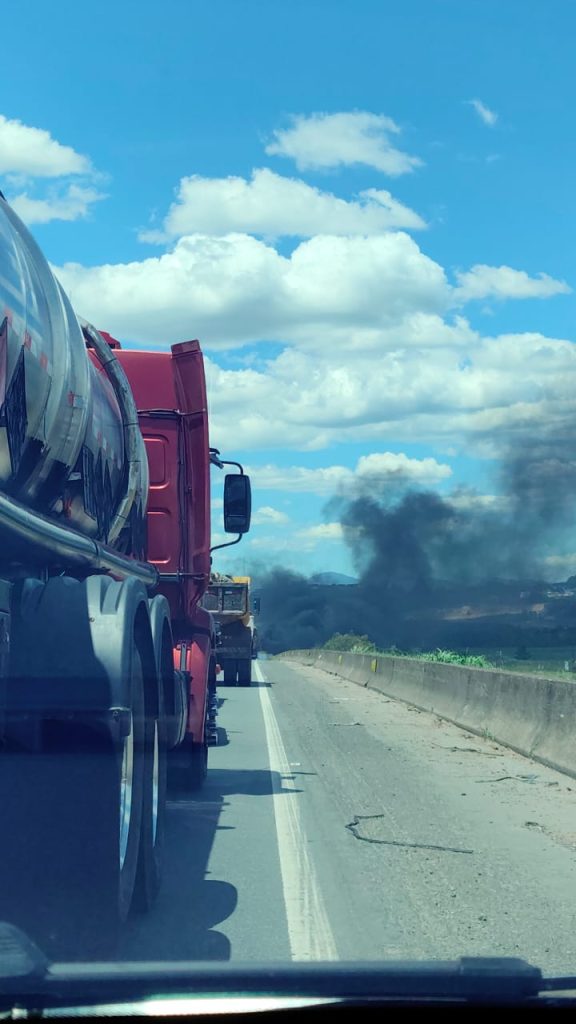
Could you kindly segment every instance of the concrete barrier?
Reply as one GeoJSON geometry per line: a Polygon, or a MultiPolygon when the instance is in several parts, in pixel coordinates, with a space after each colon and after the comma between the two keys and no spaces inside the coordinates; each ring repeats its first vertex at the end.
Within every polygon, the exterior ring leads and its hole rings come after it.
{"type": "Polygon", "coordinates": [[[491,737],[499,743],[576,778],[576,684],[568,681],[407,658],[381,657],[319,650],[285,652],[278,657],[313,665],[360,685],[365,686],[439,716],[479,735],[491,737]]]}

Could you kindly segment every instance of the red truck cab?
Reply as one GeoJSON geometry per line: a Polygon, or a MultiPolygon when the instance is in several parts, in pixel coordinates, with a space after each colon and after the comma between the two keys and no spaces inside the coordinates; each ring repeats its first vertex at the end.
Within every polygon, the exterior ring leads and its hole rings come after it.
{"type": "Polygon", "coordinates": [[[140,429],[146,445],[150,477],[147,512],[146,559],[156,566],[160,576],[159,590],[170,604],[174,645],[174,668],[185,673],[188,683],[188,733],[195,745],[204,744],[208,718],[207,696],[211,679],[215,674],[215,633],[211,616],[198,606],[210,578],[210,463],[207,402],[202,354],[198,340],[174,345],[169,351],[123,350],[117,341],[102,332],[123,366],[137,405],[140,429]]]}

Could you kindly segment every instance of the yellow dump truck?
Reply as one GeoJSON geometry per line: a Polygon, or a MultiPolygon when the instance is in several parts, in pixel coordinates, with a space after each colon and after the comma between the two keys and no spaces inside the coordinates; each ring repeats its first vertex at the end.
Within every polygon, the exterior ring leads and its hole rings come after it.
{"type": "Polygon", "coordinates": [[[211,613],[217,625],[216,654],[217,660],[223,672],[225,685],[250,686],[252,675],[252,662],[257,656],[257,634],[254,623],[254,610],[251,597],[251,578],[247,576],[229,576],[218,574],[212,574],[209,586],[202,600],[202,607],[211,613]]]}

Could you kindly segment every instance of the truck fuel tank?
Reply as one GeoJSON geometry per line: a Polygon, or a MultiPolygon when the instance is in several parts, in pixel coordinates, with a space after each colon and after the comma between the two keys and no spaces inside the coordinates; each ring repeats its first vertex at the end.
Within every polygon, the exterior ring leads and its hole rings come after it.
{"type": "Polygon", "coordinates": [[[85,335],[70,303],[33,238],[6,201],[0,198],[0,490],[28,507],[88,535],[114,545],[118,540],[127,517],[126,489],[127,465],[130,460],[131,503],[143,518],[148,487],[148,466],[143,442],[133,430],[127,447],[127,416],[109,374],[98,359],[88,357],[85,335]],[[122,518],[116,514],[122,505],[122,518]]]}

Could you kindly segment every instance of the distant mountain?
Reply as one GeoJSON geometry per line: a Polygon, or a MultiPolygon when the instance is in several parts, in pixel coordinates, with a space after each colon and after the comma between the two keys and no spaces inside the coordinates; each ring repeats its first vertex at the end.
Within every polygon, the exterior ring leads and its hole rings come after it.
{"type": "Polygon", "coordinates": [[[318,585],[355,585],[359,582],[358,579],[336,572],[325,572],[315,574],[310,577],[310,583],[318,585]]]}

